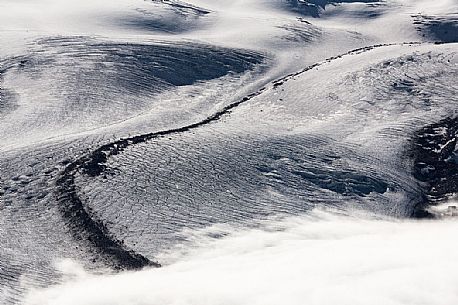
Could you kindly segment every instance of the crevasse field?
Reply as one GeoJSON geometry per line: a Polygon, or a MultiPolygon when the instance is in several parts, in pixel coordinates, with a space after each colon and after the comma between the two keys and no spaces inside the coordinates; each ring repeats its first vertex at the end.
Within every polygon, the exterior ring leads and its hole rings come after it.
{"type": "Polygon", "coordinates": [[[453,208],[458,204],[458,0],[185,0],[0,0],[0,305],[457,305],[458,301],[458,214],[453,208]]]}

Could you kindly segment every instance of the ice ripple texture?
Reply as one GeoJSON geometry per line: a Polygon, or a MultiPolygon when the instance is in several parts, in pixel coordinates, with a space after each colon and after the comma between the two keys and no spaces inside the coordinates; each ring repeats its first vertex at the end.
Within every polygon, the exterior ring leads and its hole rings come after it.
{"type": "MultiPolygon", "coordinates": [[[[273,262],[283,262],[286,252],[297,258],[309,252],[320,268],[328,265],[330,256],[321,255],[319,235],[359,264],[358,253],[349,251],[356,235],[360,249],[366,249],[365,226],[374,227],[376,240],[382,242],[393,226],[410,239],[424,222],[398,225],[398,221],[415,216],[418,206],[428,206],[432,193],[436,201],[444,200],[458,183],[449,174],[457,170],[442,171],[433,182],[427,180],[435,156],[447,155],[440,166],[455,163],[458,56],[456,41],[456,2],[449,0],[431,1],[284,1],[268,0],[224,1],[206,0],[172,1],[79,1],[75,3],[57,0],[5,2],[0,4],[0,254],[0,304],[20,304],[31,288],[40,290],[57,284],[51,295],[59,294],[60,284],[67,281],[67,273],[53,264],[64,258],[79,262],[89,273],[109,273],[161,263],[166,268],[119,274],[151,278],[166,285],[160,275],[174,269],[174,258],[184,264],[191,279],[200,270],[220,270],[203,264],[200,256],[190,259],[178,253],[200,247],[204,255],[213,243],[228,243],[219,256],[229,257],[233,246],[249,254],[252,234],[269,240],[254,251],[269,254],[269,261],[246,264],[254,279],[270,280],[256,272],[273,262]],[[311,220],[317,209],[331,209],[344,218],[311,220]],[[367,222],[345,217],[359,213],[374,215],[375,221],[367,222]],[[420,145],[430,165],[415,160],[420,145]],[[201,232],[210,244],[198,244],[201,232]],[[292,247],[280,247],[292,235],[292,247]],[[340,244],[341,229],[348,233],[340,244]],[[422,138],[418,132],[435,132],[422,138]],[[314,226],[324,234],[307,230],[314,226]]],[[[400,266],[409,266],[409,258],[423,246],[422,241],[411,246],[405,239],[390,245],[405,245],[400,266]]],[[[363,279],[368,269],[383,272],[392,266],[391,255],[387,266],[374,267],[374,260],[355,279],[363,279]]],[[[449,252],[438,249],[416,260],[414,269],[424,276],[423,257],[449,252]]],[[[437,230],[418,230],[424,234],[454,227],[453,220],[436,227],[434,222],[428,223],[437,230]]],[[[297,281],[280,291],[285,292],[304,280],[307,272],[297,272],[297,281]]],[[[440,283],[449,278],[437,271],[431,281],[440,283]]],[[[428,245],[448,247],[429,234],[428,245]]],[[[52,305],[45,290],[42,299],[27,300],[52,305]]],[[[119,288],[119,303],[131,297],[119,288]]],[[[141,293],[147,301],[155,298],[147,289],[141,293]]],[[[227,305],[228,287],[219,285],[227,305]]],[[[457,296],[444,286],[448,301],[457,296]]],[[[185,299],[167,295],[169,302],[185,299]]],[[[349,257],[339,256],[343,266],[349,257]]],[[[402,273],[406,283],[412,275],[402,273]]],[[[235,267],[234,276],[244,275],[235,267]]],[[[427,297],[438,299],[436,291],[427,297]]],[[[76,291],[84,291],[85,281],[76,291]]],[[[65,288],[74,289],[71,280],[65,288]]],[[[113,300],[103,295],[98,300],[113,300]]],[[[303,264],[297,271],[311,267],[303,264]]]]}

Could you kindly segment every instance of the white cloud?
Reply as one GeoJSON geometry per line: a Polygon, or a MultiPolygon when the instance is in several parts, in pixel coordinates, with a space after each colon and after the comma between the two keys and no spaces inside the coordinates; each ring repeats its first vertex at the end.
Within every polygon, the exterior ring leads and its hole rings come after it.
{"type": "MultiPolygon", "coordinates": [[[[178,257],[172,258],[174,262],[162,268],[108,275],[81,274],[76,266],[79,276],[60,285],[42,290],[32,290],[27,297],[25,305],[127,305],[165,304],[182,305],[194,304],[207,305],[254,305],[337,304],[341,305],[378,304],[382,305],[421,304],[458,304],[458,249],[456,236],[458,222],[452,220],[434,221],[404,221],[346,217],[322,214],[318,216],[304,216],[272,222],[262,228],[245,231],[222,227],[195,232],[194,245],[187,245],[178,257]],[[208,238],[210,230],[214,233],[236,232],[219,239],[208,238]]],[[[67,273],[71,270],[67,263],[67,273]]]]}

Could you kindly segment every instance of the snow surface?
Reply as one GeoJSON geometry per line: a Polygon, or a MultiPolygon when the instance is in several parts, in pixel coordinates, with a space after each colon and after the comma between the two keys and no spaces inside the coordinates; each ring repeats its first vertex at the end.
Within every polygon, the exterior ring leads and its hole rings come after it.
{"type": "Polygon", "coordinates": [[[413,161],[409,153],[415,133],[425,126],[455,115],[457,107],[458,44],[457,0],[315,1],[259,0],[98,0],[0,0],[0,242],[0,304],[304,304],[454,304],[458,303],[455,229],[455,221],[403,221],[423,199],[423,185],[412,176],[413,161]],[[129,268],[113,259],[132,253],[163,264],[164,268],[110,275],[114,267],[129,268]],[[93,239],[112,240],[117,256],[93,239]],[[316,209],[332,210],[321,215],[316,209]],[[56,270],[55,262],[64,261],[56,270]]]}

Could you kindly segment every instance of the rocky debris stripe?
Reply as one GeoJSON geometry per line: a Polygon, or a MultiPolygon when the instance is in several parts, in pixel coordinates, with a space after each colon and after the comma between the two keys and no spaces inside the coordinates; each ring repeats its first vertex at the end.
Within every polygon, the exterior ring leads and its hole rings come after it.
{"type": "MultiPolygon", "coordinates": [[[[75,183],[75,176],[78,172],[82,172],[92,177],[98,176],[105,171],[108,158],[119,153],[129,146],[170,135],[189,131],[219,120],[240,105],[249,101],[263,92],[268,88],[264,87],[238,101],[228,105],[202,121],[183,127],[124,138],[104,145],[80,157],[67,165],[59,175],[56,181],[58,203],[63,216],[68,222],[72,232],[77,239],[89,241],[96,251],[104,257],[110,259],[116,269],[139,269],[147,266],[160,267],[161,265],[131,250],[127,249],[123,243],[110,233],[106,225],[95,217],[90,208],[86,206],[78,195],[75,183]]],[[[378,48],[399,45],[418,45],[422,42],[407,42],[399,43],[380,44],[358,48],[342,54],[328,58],[320,62],[310,65],[298,72],[287,75],[271,83],[271,88],[275,89],[291,79],[324,64],[345,56],[356,55],[378,48]]]]}

